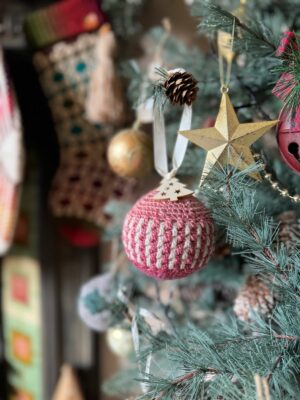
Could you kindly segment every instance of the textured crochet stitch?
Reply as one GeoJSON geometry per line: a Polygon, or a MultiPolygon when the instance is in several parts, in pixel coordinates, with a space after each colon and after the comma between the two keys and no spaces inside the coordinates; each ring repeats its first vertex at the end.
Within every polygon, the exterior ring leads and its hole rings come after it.
{"type": "MultiPolygon", "coordinates": [[[[108,132],[102,126],[88,122],[85,115],[85,105],[90,78],[95,66],[95,57],[94,52],[98,37],[97,33],[82,34],[72,41],[63,41],[55,44],[47,51],[40,51],[34,55],[34,62],[39,74],[40,80],[51,110],[60,146],[60,164],[51,186],[49,201],[54,216],[62,218],[73,218],[86,221],[100,227],[105,227],[108,222],[107,216],[103,209],[110,199],[123,199],[127,197],[132,189],[133,184],[130,180],[125,181],[112,173],[107,162],[106,155],[108,140],[108,132]]],[[[72,243],[78,245],[75,236],[67,236],[72,243]]]]}
{"type": "Polygon", "coordinates": [[[167,200],[158,201],[153,199],[156,189],[141,198],[133,207],[126,216],[123,228],[123,241],[126,254],[133,265],[146,274],[159,279],[176,279],[185,277],[205,266],[214,248],[214,228],[212,220],[208,211],[202,203],[191,195],[174,202],[167,200]]]}

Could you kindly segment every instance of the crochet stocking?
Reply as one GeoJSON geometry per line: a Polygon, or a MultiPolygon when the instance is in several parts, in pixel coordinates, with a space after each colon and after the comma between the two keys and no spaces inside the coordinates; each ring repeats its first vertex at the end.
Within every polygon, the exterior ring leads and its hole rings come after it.
{"type": "MultiPolygon", "coordinates": [[[[58,217],[74,217],[94,224],[102,228],[108,219],[102,208],[111,196],[122,196],[123,192],[120,185],[120,180],[110,172],[106,159],[107,134],[101,126],[90,122],[86,119],[85,106],[91,74],[95,66],[95,48],[98,38],[98,33],[89,31],[99,27],[106,20],[94,0],[65,0],[40,12],[37,12],[27,19],[26,30],[29,38],[37,39],[34,44],[41,42],[43,46],[51,45],[36,53],[34,57],[34,63],[39,73],[40,80],[51,110],[60,146],[60,165],[54,178],[49,198],[50,205],[54,215],[58,217]],[[41,33],[34,30],[39,25],[35,22],[46,18],[49,27],[52,13],[59,20],[66,14],[70,27],[62,25],[63,34],[56,32],[58,43],[52,44],[54,34],[42,39],[41,33]],[[77,23],[70,24],[75,19],[77,23]]],[[[73,228],[68,227],[68,232],[64,229],[65,234],[70,233],[73,228]]],[[[52,29],[57,28],[54,23],[52,29]]]]}

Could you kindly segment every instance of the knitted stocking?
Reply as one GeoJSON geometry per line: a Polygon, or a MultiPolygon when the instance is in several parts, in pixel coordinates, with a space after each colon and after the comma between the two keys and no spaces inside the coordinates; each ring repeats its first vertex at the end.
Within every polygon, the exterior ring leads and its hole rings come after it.
{"type": "Polygon", "coordinates": [[[111,196],[123,194],[121,188],[119,179],[112,175],[106,161],[107,134],[101,126],[88,122],[85,115],[85,105],[90,78],[94,67],[95,46],[98,39],[98,32],[86,32],[93,28],[98,28],[105,19],[98,7],[96,0],[65,0],[40,12],[34,13],[27,21],[26,28],[29,38],[38,39],[43,45],[51,43],[52,35],[41,40],[42,31],[36,32],[31,28],[39,25],[35,22],[46,18],[48,25],[51,20],[50,15],[54,15],[58,20],[66,14],[66,21],[74,21],[74,17],[77,22],[70,27],[62,25],[61,28],[67,31],[55,38],[61,41],[34,55],[34,63],[39,73],[42,86],[47,97],[52,114],[60,146],[60,164],[52,185],[50,196],[50,205],[55,216],[60,217],[74,217],[95,224],[100,227],[105,225],[107,217],[103,211],[103,206],[111,196]],[[77,38],[67,41],[66,39],[74,36],[77,33],[77,38]],[[81,27],[80,33],[77,26],[81,27]]]}
{"type": "Polygon", "coordinates": [[[12,241],[14,232],[18,208],[20,191],[20,183],[22,175],[22,168],[23,162],[21,130],[19,112],[15,103],[13,93],[5,72],[2,50],[0,48],[0,256],[4,254],[8,249],[12,241]]]}

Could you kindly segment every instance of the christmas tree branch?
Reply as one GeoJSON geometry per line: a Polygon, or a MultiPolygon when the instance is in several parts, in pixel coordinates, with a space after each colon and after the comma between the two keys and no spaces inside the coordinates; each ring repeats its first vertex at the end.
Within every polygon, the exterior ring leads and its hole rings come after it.
{"type": "Polygon", "coordinates": [[[298,388],[290,389],[290,380],[296,368],[297,358],[296,350],[300,340],[299,317],[299,297],[298,292],[299,273],[294,266],[298,265],[298,257],[288,255],[282,249],[274,247],[276,227],[259,206],[256,199],[255,183],[246,176],[259,167],[254,166],[245,171],[238,171],[226,168],[215,171],[214,177],[208,181],[202,190],[208,198],[216,222],[227,227],[229,240],[240,249],[240,254],[264,274],[272,286],[277,286],[282,292],[280,306],[275,308],[270,319],[266,321],[254,314],[252,323],[240,326],[239,324],[214,326],[205,332],[199,328],[179,328],[179,320],[174,321],[174,329],[172,334],[154,335],[146,330],[141,320],[138,327],[144,340],[149,340],[149,346],[139,355],[143,360],[151,353],[153,358],[159,357],[155,365],[170,361],[171,369],[166,369],[168,377],[145,375],[144,381],[149,388],[148,393],[139,398],[144,399],[173,399],[175,395],[184,400],[196,400],[200,390],[209,398],[225,393],[229,398],[246,400],[254,396],[253,374],[257,373],[261,376],[270,376],[269,381],[273,383],[271,389],[275,397],[279,386],[281,394],[298,388]],[[282,359],[275,364],[279,353],[282,359]],[[285,279],[280,279],[283,271],[286,275],[285,279]],[[158,355],[164,353],[163,360],[158,355]],[[286,369],[287,362],[290,368],[286,369]],[[241,368],[244,363],[247,367],[241,368]]]}
{"type": "Polygon", "coordinates": [[[279,365],[282,360],[283,354],[281,354],[283,353],[279,354],[276,358],[274,363],[270,371],[266,377],[267,382],[269,383],[274,373],[274,372],[279,365]]]}
{"type": "MultiPolygon", "coordinates": [[[[205,370],[197,371],[192,371],[185,374],[173,380],[170,384],[176,389],[182,385],[184,383],[194,378],[199,374],[203,375],[203,373],[207,373],[216,375],[220,372],[215,369],[211,368],[206,368],[205,370]]],[[[165,392],[161,392],[158,396],[155,397],[155,400],[163,400],[165,395],[165,392]]]]}
{"type": "Polygon", "coordinates": [[[236,77],[242,89],[246,90],[246,91],[249,95],[249,96],[252,101],[254,106],[262,119],[271,120],[272,118],[266,113],[262,107],[260,102],[258,101],[257,96],[255,92],[250,86],[245,83],[244,82],[241,76],[237,75],[236,76],[236,77]]]}
{"type": "Polygon", "coordinates": [[[274,53],[277,47],[277,42],[273,39],[271,41],[271,34],[264,25],[259,24],[255,21],[252,21],[252,25],[247,25],[234,15],[208,0],[202,0],[195,3],[192,11],[193,15],[199,18],[202,18],[199,24],[200,30],[212,31],[214,32],[221,30],[231,31],[233,24],[243,32],[240,39],[237,35],[236,38],[236,43],[240,49],[243,48],[244,50],[249,49],[249,44],[253,49],[254,42],[261,45],[256,47],[263,47],[270,53],[274,53]]]}
{"type": "MultiPolygon", "coordinates": [[[[201,189],[213,214],[216,226],[226,230],[230,249],[234,255],[221,260],[223,271],[214,281],[230,280],[234,261],[237,266],[236,274],[240,279],[239,284],[232,278],[236,285],[235,291],[248,272],[258,274],[265,280],[274,299],[274,308],[267,318],[254,312],[249,323],[241,323],[230,313],[233,298],[226,303],[225,311],[220,309],[208,282],[203,277],[215,273],[213,261],[205,270],[193,275],[191,279],[181,281],[178,287],[183,300],[178,302],[177,292],[174,297],[174,308],[170,303],[164,305],[158,289],[150,298],[145,289],[150,284],[140,276],[131,279],[137,287],[131,300],[161,314],[171,322],[172,329],[154,334],[142,317],[138,322],[141,344],[139,359],[143,361],[152,354],[151,373],[145,373],[143,379],[149,390],[140,399],[191,400],[225,398],[236,400],[247,400],[256,398],[256,390],[253,380],[255,373],[269,382],[272,398],[298,399],[300,389],[299,372],[300,314],[299,310],[300,256],[296,246],[288,249],[279,244],[277,223],[270,216],[276,216],[288,206],[286,200],[273,196],[270,188],[255,183],[248,178],[249,173],[258,171],[258,167],[254,166],[242,172],[228,168],[217,170],[208,183],[201,189]],[[196,281],[202,286],[193,299],[185,301],[186,292],[190,293],[196,281]],[[203,307],[200,298],[206,297],[210,308],[203,307]],[[221,321],[216,323],[216,313],[221,321]],[[189,325],[191,321],[198,326],[189,325]]],[[[247,3],[245,18],[237,17],[211,2],[199,0],[194,8],[197,16],[203,16],[199,29],[215,33],[219,30],[231,32],[234,19],[236,26],[235,48],[236,62],[233,66],[231,91],[242,117],[248,122],[258,116],[269,120],[272,113],[277,114],[278,101],[270,92],[281,73],[288,72],[300,76],[298,53],[292,54],[289,60],[280,60],[274,55],[284,25],[296,24],[297,16],[289,10],[296,10],[297,0],[276,1],[256,0],[247,3]]],[[[171,36],[166,43],[162,56],[167,69],[181,67],[193,74],[199,82],[199,95],[194,108],[193,125],[199,128],[207,116],[213,117],[219,103],[219,86],[217,57],[212,52],[202,53],[201,49],[187,47],[176,38],[171,36]]],[[[130,84],[129,92],[132,103],[136,102],[143,77],[143,70],[134,68],[130,65],[127,71],[130,84]]],[[[170,148],[178,127],[179,109],[169,106],[165,115],[170,148]]],[[[187,175],[197,175],[201,164],[202,151],[190,148],[185,159],[187,175]]],[[[299,183],[295,176],[282,167],[282,163],[270,159],[278,172],[294,189],[299,183]]],[[[168,104],[160,81],[154,93],[160,104],[168,104]]],[[[164,32],[160,29],[154,29],[148,34],[156,44],[164,32]]],[[[292,91],[293,101],[299,98],[298,82],[292,91]]],[[[153,87],[149,79],[146,97],[153,95],[153,87]]],[[[115,5],[118,0],[105,0],[115,5]]],[[[122,382],[121,389],[127,386],[122,382]]]]}
{"type": "Polygon", "coordinates": [[[276,47],[277,48],[276,44],[271,42],[267,37],[260,32],[261,33],[256,32],[249,27],[243,23],[236,17],[234,17],[236,26],[241,28],[244,31],[248,33],[259,41],[261,41],[271,48],[271,50],[276,51],[276,47]]]}
{"type": "Polygon", "coordinates": [[[283,102],[285,110],[294,113],[299,105],[300,89],[299,75],[300,71],[300,41],[298,37],[294,37],[296,38],[287,45],[285,50],[281,57],[281,61],[280,65],[274,68],[274,71],[282,74],[282,75],[275,89],[275,91],[283,102]]]}
{"type": "MultiPolygon", "coordinates": [[[[220,373],[224,374],[224,372],[213,368],[208,368],[192,371],[180,376],[175,379],[171,381],[170,385],[175,386],[179,386],[183,383],[185,383],[200,374],[203,376],[203,374],[216,375],[220,374],[220,373]]],[[[267,382],[271,382],[270,381],[276,369],[279,365],[283,358],[283,354],[282,352],[276,357],[275,361],[266,377],[267,382]]],[[[296,340],[300,340],[300,337],[294,337],[283,335],[274,335],[275,338],[279,340],[289,340],[293,341],[296,340]]],[[[243,341],[262,339],[264,337],[251,337],[240,339],[243,341]]],[[[160,400],[164,399],[165,392],[161,392],[155,399],[160,400]]],[[[226,341],[226,345],[230,345],[230,343],[237,343],[237,340],[226,341]]],[[[232,375],[232,371],[227,371],[228,375],[232,375]]],[[[220,343],[217,344],[220,345],[220,343]]],[[[221,344],[224,345],[224,343],[221,344]]],[[[286,345],[285,348],[286,350],[286,345]]]]}

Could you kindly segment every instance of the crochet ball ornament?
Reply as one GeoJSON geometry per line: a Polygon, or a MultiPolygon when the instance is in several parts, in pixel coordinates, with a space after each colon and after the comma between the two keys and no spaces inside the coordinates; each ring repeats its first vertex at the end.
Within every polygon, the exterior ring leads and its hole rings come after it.
{"type": "Polygon", "coordinates": [[[130,178],[139,178],[145,176],[151,172],[153,165],[152,143],[150,137],[142,131],[135,129],[126,129],[116,134],[111,140],[108,147],[108,161],[111,168],[118,176],[130,178]]]}
{"type": "Polygon", "coordinates": [[[185,277],[197,271],[206,264],[214,248],[214,226],[208,211],[201,202],[191,195],[182,198],[177,201],[163,200],[153,200],[158,190],[154,190],[143,197],[136,203],[126,216],[123,228],[123,241],[126,254],[135,267],[146,274],[158,279],[176,279],[185,277]]]}

